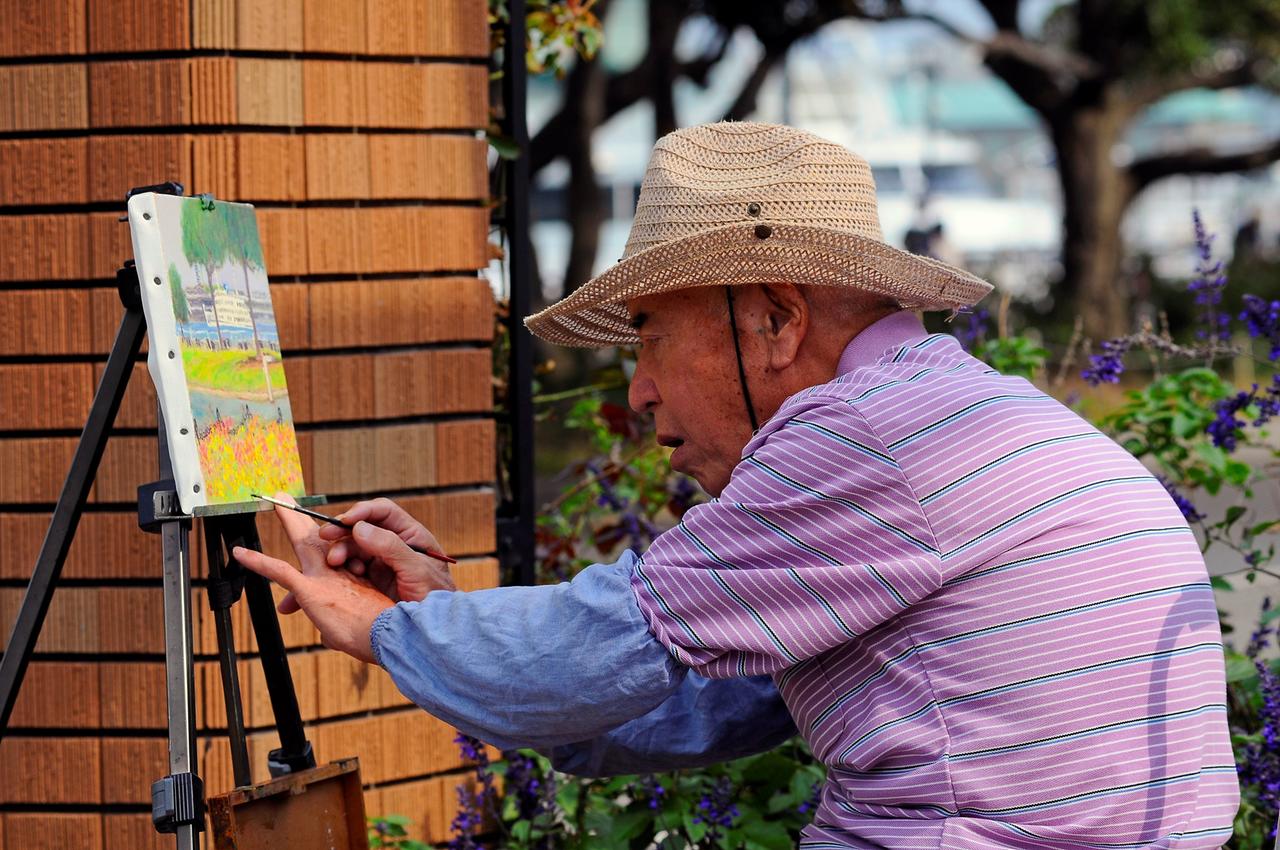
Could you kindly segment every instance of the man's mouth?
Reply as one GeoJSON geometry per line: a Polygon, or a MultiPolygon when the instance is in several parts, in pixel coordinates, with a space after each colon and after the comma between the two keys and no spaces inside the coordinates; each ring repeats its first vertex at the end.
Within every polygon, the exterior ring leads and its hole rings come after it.
{"type": "Polygon", "coordinates": [[[677,448],[685,443],[683,439],[668,435],[663,435],[659,434],[657,437],[657,442],[662,446],[670,448],[677,448]]]}

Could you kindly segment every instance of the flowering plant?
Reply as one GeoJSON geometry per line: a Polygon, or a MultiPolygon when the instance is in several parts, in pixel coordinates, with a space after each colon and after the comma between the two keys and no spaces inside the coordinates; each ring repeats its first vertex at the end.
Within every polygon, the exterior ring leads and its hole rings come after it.
{"type": "Polygon", "coordinates": [[[459,790],[463,805],[455,819],[451,850],[475,850],[475,826],[488,820],[497,830],[486,844],[519,850],[549,850],[553,848],[602,848],[606,850],[640,850],[655,845],[674,848],[746,848],[750,850],[787,850],[793,847],[800,829],[811,818],[823,777],[822,770],[798,738],[773,751],[702,769],[606,779],[587,779],[555,773],[547,759],[531,750],[507,753],[505,761],[490,765],[475,741],[459,736],[464,755],[474,764],[481,787],[492,788],[494,775],[500,770],[505,793],[501,801],[483,793],[467,797],[459,790]]]}

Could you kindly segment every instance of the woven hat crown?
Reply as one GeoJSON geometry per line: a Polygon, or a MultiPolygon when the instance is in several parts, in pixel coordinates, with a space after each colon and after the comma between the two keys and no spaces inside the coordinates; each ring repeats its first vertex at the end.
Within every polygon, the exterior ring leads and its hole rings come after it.
{"type": "Polygon", "coordinates": [[[706,230],[754,219],[824,227],[883,242],[877,211],[874,182],[868,162],[847,149],[807,132],[786,126],[746,122],[726,122],[677,130],[657,140],[641,186],[634,222],[622,259],[648,248],[706,230]]]}

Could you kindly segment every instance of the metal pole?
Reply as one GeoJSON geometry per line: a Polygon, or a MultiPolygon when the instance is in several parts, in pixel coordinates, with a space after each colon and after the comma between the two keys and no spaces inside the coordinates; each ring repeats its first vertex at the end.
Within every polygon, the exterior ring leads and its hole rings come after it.
{"type": "MultiPolygon", "coordinates": [[[[168,711],[169,775],[198,774],[196,742],[195,693],[193,677],[193,649],[190,570],[188,551],[190,518],[164,520],[161,524],[164,586],[163,590],[166,645],[166,684],[168,711]]],[[[184,823],[175,828],[177,850],[200,850],[199,823],[184,823]]],[[[173,476],[162,413],[158,415],[160,480],[170,480],[173,476]]]]}
{"type": "Polygon", "coordinates": [[[508,406],[512,458],[509,473],[512,499],[500,524],[504,559],[515,568],[514,572],[520,584],[533,584],[535,580],[534,522],[536,509],[534,502],[532,372],[533,360],[532,339],[522,321],[531,312],[529,225],[529,139],[526,118],[526,0],[508,0],[509,19],[504,54],[503,94],[504,106],[504,132],[517,146],[518,156],[508,163],[504,221],[508,246],[508,268],[510,281],[509,318],[510,358],[509,365],[508,406]]]}
{"type": "Polygon", "coordinates": [[[130,266],[118,271],[118,282],[126,309],[44,540],[0,663],[0,739],[6,730],[16,698],[89,493],[97,472],[111,426],[114,422],[145,332],[145,322],[137,289],[136,269],[130,266]]]}

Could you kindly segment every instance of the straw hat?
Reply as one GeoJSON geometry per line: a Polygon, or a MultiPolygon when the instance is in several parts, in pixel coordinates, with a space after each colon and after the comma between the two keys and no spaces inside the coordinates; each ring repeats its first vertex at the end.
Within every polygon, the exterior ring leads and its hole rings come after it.
{"type": "Polygon", "coordinates": [[[634,221],[621,261],[559,302],[526,319],[529,330],[547,341],[568,346],[598,347],[637,344],[640,338],[630,324],[624,301],[635,297],[697,286],[781,282],[858,288],[897,299],[905,308],[951,310],[972,306],[990,291],[991,285],[968,273],[932,259],[908,253],[885,244],[879,225],[873,179],[866,161],[842,147],[810,133],[787,126],[744,122],[726,122],[677,130],[657,140],[642,183],[634,221]]]}

